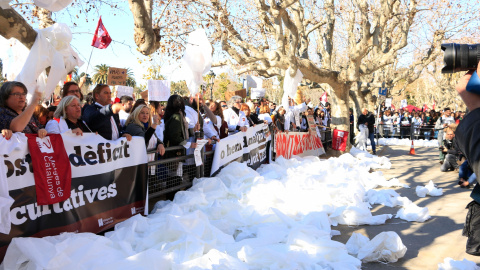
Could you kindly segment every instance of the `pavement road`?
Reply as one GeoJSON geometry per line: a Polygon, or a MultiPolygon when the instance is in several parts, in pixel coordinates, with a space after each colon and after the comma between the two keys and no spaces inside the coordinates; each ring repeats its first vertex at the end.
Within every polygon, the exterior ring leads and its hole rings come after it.
{"type": "MultiPolygon", "coordinates": [[[[409,155],[409,146],[383,146],[381,150],[377,152],[380,156],[387,156],[391,161],[393,167],[389,170],[382,170],[386,179],[397,178],[403,183],[407,184],[411,188],[393,188],[402,196],[407,197],[419,206],[428,208],[431,219],[423,223],[411,222],[394,218],[387,220],[386,224],[374,226],[339,226],[331,228],[341,231],[341,235],[331,239],[346,243],[353,232],[361,233],[371,238],[384,231],[394,231],[399,235],[407,249],[405,256],[395,263],[384,264],[379,262],[362,264],[362,269],[372,270],[383,269],[420,269],[424,270],[437,269],[439,263],[443,262],[445,258],[450,257],[456,260],[466,259],[475,262],[478,266],[480,262],[480,257],[470,255],[465,252],[466,237],[462,236],[462,231],[467,211],[465,207],[471,200],[470,196],[471,189],[462,189],[457,185],[458,173],[454,171],[441,173],[437,148],[415,148],[416,155],[409,155]],[[443,195],[438,197],[429,197],[421,198],[416,195],[415,190],[416,186],[425,186],[431,179],[438,187],[443,189],[443,195]]],[[[372,215],[385,214],[396,214],[400,207],[393,208],[375,205],[372,210],[372,215]]]]}

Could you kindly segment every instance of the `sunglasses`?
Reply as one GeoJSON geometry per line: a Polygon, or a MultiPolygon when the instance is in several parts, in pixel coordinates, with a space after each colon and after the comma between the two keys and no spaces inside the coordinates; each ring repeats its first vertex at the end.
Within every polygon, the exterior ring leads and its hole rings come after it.
{"type": "Polygon", "coordinates": [[[223,105],[220,107],[224,108],[227,108],[227,105],[223,105]]]}

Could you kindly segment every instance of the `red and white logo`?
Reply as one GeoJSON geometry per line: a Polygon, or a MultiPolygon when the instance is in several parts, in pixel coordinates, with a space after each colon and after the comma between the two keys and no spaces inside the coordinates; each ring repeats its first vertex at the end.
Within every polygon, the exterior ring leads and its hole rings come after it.
{"type": "Polygon", "coordinates": [[[52,144],[49,136],[47,136],[42,139],[38,137],[36,139],[37,144],[41,153],[54,153],[53,145],[52,144]]]}

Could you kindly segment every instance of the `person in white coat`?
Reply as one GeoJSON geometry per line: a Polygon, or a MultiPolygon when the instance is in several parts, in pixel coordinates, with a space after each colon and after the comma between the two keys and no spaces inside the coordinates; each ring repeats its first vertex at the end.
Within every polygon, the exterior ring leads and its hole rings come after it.
{"type": "Polygon", "coordinates": [[[49,121],[46,126],[47,132],[51,134],[61,134],[67,131],[71,130],[74,134],[81,135],[85,132],[92,132],[85,122],[81,118],[81,109],[80,100],[75,96],[65,96],[60,102],[54,114],[55,119],[49,121]],[[58,122],[56,119],[59,119],[58,122]]]}
{"type": "Polygon", "coordinates": [[[224,120],[227,122],[230,135],[240,131],[245,131],[248,129],[249,125],[247,118],[244,112],[240,110],[241,108],[241,104],[242,98],[239,96],[233,96],[229,102],[230,107],[223,111],[224,116],[224,120]]]}
{"type": "Polygon", "coordinates": [[[301,113],[305,112],[308,108],[307,104],[311,101],[309,100],[300,104],[296,105],[295,106],[294,100],[289,97],[288,101],[289,103],[289,108],[285,115],[285,130],[296,131],[296,127],[300,128],[301,120],[301,113]],[[293,129],[289,129],[292,125],[293,129]]]}

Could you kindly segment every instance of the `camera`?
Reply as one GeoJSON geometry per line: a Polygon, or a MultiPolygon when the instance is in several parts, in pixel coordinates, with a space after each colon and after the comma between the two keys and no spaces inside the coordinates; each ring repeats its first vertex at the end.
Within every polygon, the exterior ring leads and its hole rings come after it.
{"type": "Polygon", "coordinates": [[[480,59],[480,44],[465,44],[450,43],[446,44],[442,44],[441,48],[444,52],[444,61],[445,65],[442,70],[442,73],[453,73],[462,71],[475,70],[480,59]]]}

